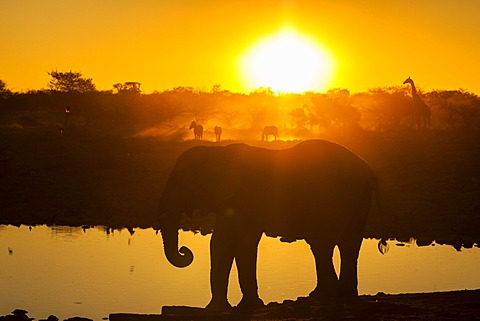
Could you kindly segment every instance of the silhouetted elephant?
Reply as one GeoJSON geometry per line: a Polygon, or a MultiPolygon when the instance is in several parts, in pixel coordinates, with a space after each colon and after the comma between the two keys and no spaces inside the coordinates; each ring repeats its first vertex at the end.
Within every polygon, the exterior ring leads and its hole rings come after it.
{"type": "Polygon", "coordinates": [[[278,134],[278,128],[275,126],[265,126],[262,132],[262,141],[268,140],[268,136],[273,134],[275,141],[279,135],[278,134]]]}
{"type": "MultiPolygon", "coordinates": [[[[227,291],[230,269],[235,258],[243,298],[239,304],[240,308],[254,308],[264,305],[258,295],[256,273],[257,247],[263,233],[273,237],[281,236],[283,241],[305,240],[310,246],[315,258],[317,275],[317,286],[310,296],[317,298],[341,296],[357,297],[357,260],[369,211],[376,188],[375,177],[368,165],[358,156],[342,146],[324,140],[312,140],[299,143],[293,148],[282,150],[272,150],[241,144],[234,144],[226,146],[199,146],[191,148],[180,155],[169,177],[159,204],[160,227],[163,238],[165,255],[170,263],[178,267],[187,267],[193,260],[193,253],[185,246],[178,248],[178,231],[181,214],[197,209],[202,213],[216,212],[216,222],[211,239],[211,270],[210,274],[212,298],[206,308],[222,310],[230,308],[227,298],[227,291]],[[341,269],[338,279],[332,261],[333,250],[337,244],[341,255],[341,269]]],[[[382,238],[378,245],[386,244],[382,238]]]]}
{"type": "Polygon", "coordinates": [[[190,126],[189,129],[192,129],[193,127],[194,133],[194,139],[197,140],[202,140],[203,134],[203,126],[199,124],[198,124],[194,121],[192,121],[190,126]]]}
{"type": "Polygon", "coordinates": [[[222,128],[218,126],[215,126],[214,131],[216,137],[216,141],[219,142],[221,140],[222,128]]]}

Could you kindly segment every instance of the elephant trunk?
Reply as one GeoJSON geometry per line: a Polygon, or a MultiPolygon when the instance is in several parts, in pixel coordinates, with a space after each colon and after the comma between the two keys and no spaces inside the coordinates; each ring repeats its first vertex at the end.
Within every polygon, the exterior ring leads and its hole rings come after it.
{"type": "Polygon", "coordinates": [[[162,235],[164,246],[164,250],[167,260],[173,265],[181,268],[189,266],[192,262],[194,257],[192,251],[188,248],[184,246],[178,248],[178,229],[175,227],[168,227],[160,229],[162,235]]]}

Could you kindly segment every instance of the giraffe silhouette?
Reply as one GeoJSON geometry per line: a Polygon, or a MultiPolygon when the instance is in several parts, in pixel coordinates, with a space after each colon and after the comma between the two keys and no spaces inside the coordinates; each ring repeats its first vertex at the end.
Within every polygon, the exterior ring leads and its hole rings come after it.
{"type": "Polygon", "coordinates": [[[409,77],[402,83],[407,85],[407,83],[411,85],[413,105],[413,112],[414,120],[416,128],[430,128],[430,121],[431,111],[429,106],[422,100],[417,91],[413,80],[409,77]]]}

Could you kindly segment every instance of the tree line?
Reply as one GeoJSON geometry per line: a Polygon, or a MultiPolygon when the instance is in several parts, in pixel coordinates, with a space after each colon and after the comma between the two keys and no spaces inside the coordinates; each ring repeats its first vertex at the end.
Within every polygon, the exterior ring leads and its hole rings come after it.
{"type": "MultiPolygon", "coordinates": [[[[129,82],[114,84],[112,90],[98,91],[92,79],[83,77],[81,73],[51,71],[48,89],[24,92],[11,92],[5,82],[0,79],[0,126],[4,128],[10,127],[25,128],[62,128],[66,125],[75,130],[116,135],[154,134],[188,132],[184,127],[194,119],[208,130],[217,125],[230,130],[234,139],[235,133],[246,138],[253,138],[264,126],[274,125],[279,128],[281,137],[300,138],[309,138],[323,132],[364,130],[383,131],[400,129],[415,130],[412,99],[409,86],[380,87],[353,94],[347,89],[332,89],[324,93],[313,92],[280,94],[274,92],[269,88],[259,88],[247,94],[230,92],[217,85],[208,90],[200,90],[190,87],[178,87],[160,92],[142,94],[140,82],[129,82]]],[[[435,90],[428,92],[419,91],[422,98],[432,110],[432,129],[443,130],[480,130],[480,97],[468,91],[460,90],[435,90]]]]}

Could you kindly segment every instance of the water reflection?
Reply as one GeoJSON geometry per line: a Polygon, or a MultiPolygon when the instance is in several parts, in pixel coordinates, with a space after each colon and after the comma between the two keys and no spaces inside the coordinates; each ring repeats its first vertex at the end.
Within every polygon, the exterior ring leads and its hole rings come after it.
{"type": "MultiPolygon", "coordinates": [[[[17,308],[24,308],[36,319],[44,319],[53,313],[61,319],[74,316],[84,316],[99,320],[112,312],[147,313],[159,313],[162,305],[178,305],[205,306],[210,298],[209,287],[209,237],[184,232],[180,233],[180,244],[189,246],[196,255],[192,265],[183,269],[178,269],[170,265],[164,257],[161,236],[156,234],[154,230],[115,230],[102,228],[35,227],[31,230],[27,227],[0,226],[0,275],[3,290],[0,296],[0,315],[5,315],[17,308]]],[[[452,246],[437,246],[417,247],[414,243],[401,247],[391,246],[390,252],[383,256],[378,253],[375,240],[365,240],[361,250],[359,262],[359,294],[422,292],[442,291],[480,288],[480,248],[466,249],[459,254],[452,246]]],[[[258,268],[259,294],[265,302],[286,300],[308,295],[315,285],[315,275],[313,258],[305,241],[287,244],[271,238],[263,238],[259,245],[258,268]]],[[[237,280],[236,270],[232,269],[229,297],[231,304],[237,304],[241,295],[237,280]]],[[[339,254],[335,251],[335,262],[337,269],[339,264],[339,254]]]]}

